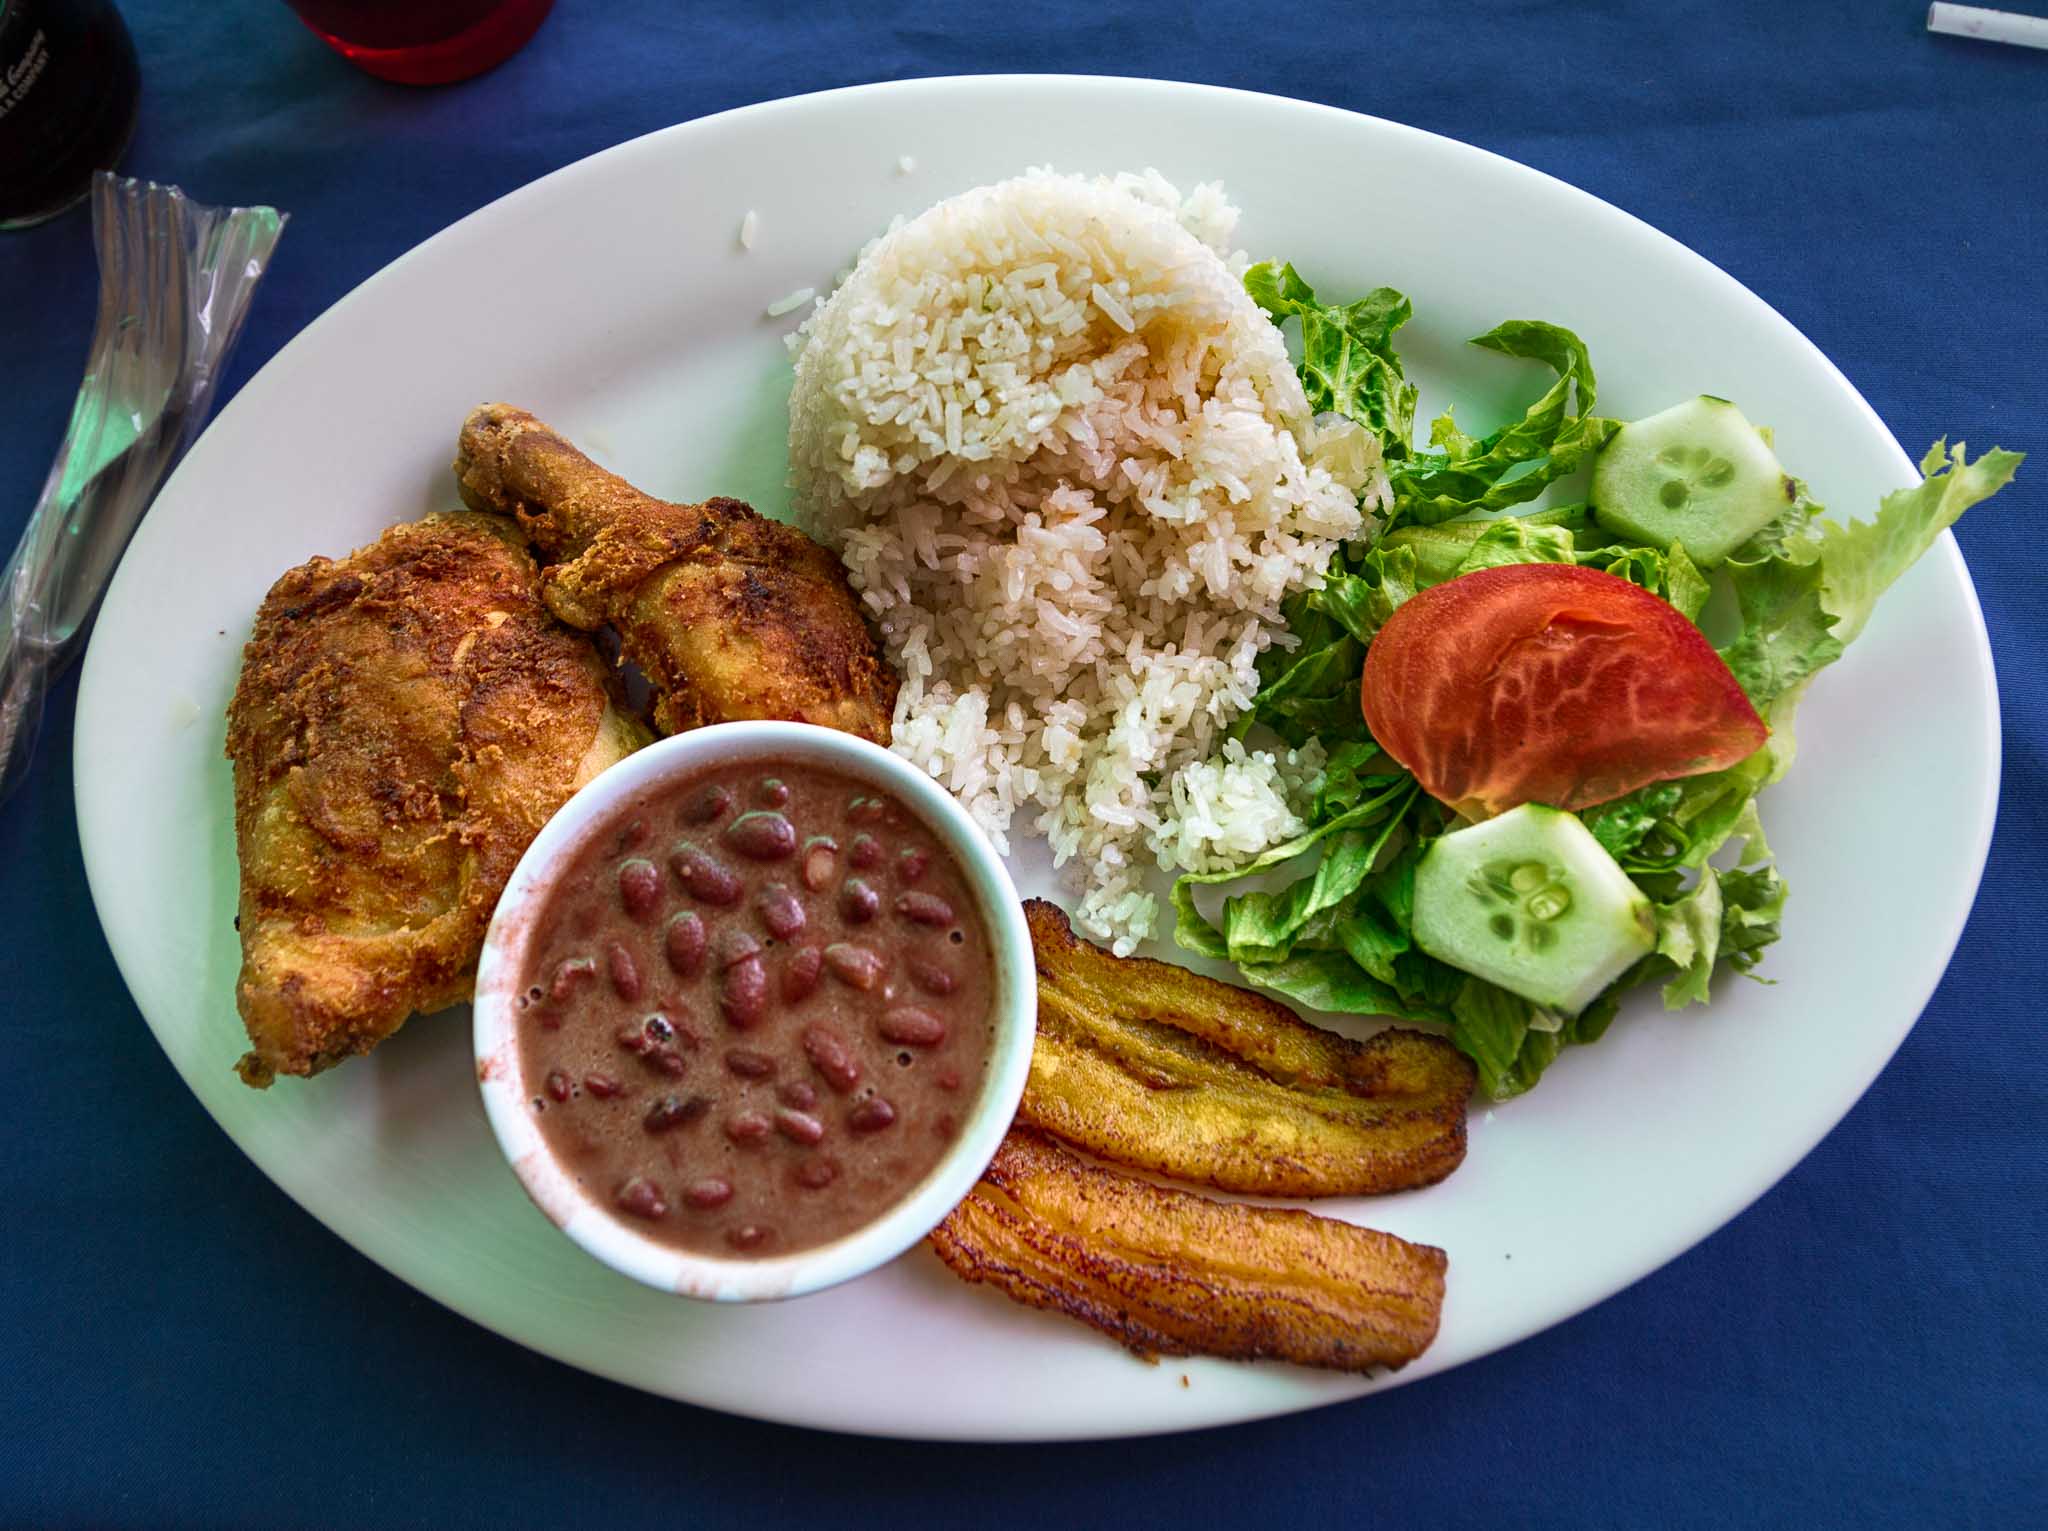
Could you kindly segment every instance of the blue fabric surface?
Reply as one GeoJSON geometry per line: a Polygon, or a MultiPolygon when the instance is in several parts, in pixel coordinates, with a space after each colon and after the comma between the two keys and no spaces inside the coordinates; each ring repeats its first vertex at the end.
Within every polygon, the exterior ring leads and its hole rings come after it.
{"type": "MultiPolygon", "coordinates": [[[[1181,1438],[1025,1449],[864,1442],[736,1420],[638,1395],[530,1355],[418,1297],[314,1223],[241,1157],[175,1079],[121,984],[91,911],[77,847],[70,785],[73,678],[58,689],[33,779],[0,813],[0,968],[7,1144],[0,1170],[0,1524],[506,1524],[542,1517],[614,1523],[1209,1524],[2033,1524],[2048,1499],[2048,1347],[2040,1297],[2047,1201],[2041,997],[2048,989],[2048,605],[2036,553],[2048,494],[2048,54],[1928,37],[1921,0],[1611,4],[1158,5],[680,6],[657,0],[564,0],[530,47],[491,76],[434,92],[381,85],[331,55],[274,0],[127,0],[147,93],[127,168],[215,202],[273,201],[294,215],[222,398],[346,290],[440,227],[546,170],[672,121],[788,94],[879,78],[997,70],[1116,72],[1209,81],[1356,107],[1478,144],[1556,174],[1647,219],[1733,273],[1815,340],[1913,451],[1944,433],[2036,452],[2015,489],[1959,529],[1997,654],[2006,743],[1999,827],[1979,902],[1945,983],[1895,1060],[1847,1121],[1779,1186],[1707,1243],[1585,1316],[1457,1373],[1316,1414],[1181,1438]]],[[[81,215],[0,242],[0,541],[11,546],[61,432],[89,333],[95,278],[81,215]]]]}

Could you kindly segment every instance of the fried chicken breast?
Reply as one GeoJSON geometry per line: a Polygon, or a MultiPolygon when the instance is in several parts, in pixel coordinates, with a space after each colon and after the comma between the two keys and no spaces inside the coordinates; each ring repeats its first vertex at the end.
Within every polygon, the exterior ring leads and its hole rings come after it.
{"type": "Polygon", "coordinates": [[[543,587],[548,608],[566,623],[587,630],[610,624],[620,634],[622,655],[643,670],[656,692],[655,723],[666,733],[733,719],[788,719],[825,725],[887,745],[898,684],[862,617],[838,559],[797,529],[761,516],[740,501],[718,498],[693,506],[655,500],[603,469],[525,410],[493,403],[475,410],[461,429],[455,466],[464,501],[473,509],[515,515],[550,562],[543,587]]]}
{"type": "Polygon", "coordinates": [[[491,909],[533,835],[578,786],[646,739],[645,729],[613,708],[606,666],[586,638],[559,625],[540,604],[538,572],[515,525],[496,517],[456,511],[393,527],[372,544],[338,560],[317,557],[280,577],[259,610],[227,721],[241,882],[238,924],[244,957],[236,997],[252,1046],[238,1067],[246,1083],[266,1087],[277,1074],[310,1075],[375,1046],[410,1016],[467,998],[491,909]]]}

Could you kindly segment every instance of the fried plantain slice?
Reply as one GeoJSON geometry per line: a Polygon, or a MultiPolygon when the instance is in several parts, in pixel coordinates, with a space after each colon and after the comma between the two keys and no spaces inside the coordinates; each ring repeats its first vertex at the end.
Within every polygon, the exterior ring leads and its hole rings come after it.
{"type": "Polygon", "coordinates": [[[1233,1360],[1274,1359],[1345,1371],[1399,1368],[1425,1351],[1439,1329],[1447,1262],[1444,1251],[1299,1210],[1219,1202],[1097,1167],[1041,1133],[1013,1127],[977,1186],[929,1236],[934,1250],[951,1270],[969,1283],[990,1283],[1021,1304],[1067,1314],[1108,1334],[1141,1356],[1205,1354],[1233,1360]]]}
{"type": "Polygon", "coordinates": [[[1386,1030],[1361,1043],[1304,1022],[1283,1004],[1164,962],[1114,956],[1074,936],[1064,911],[1040,899],[1026,901],[1040,992],[1037,1040],[1019,1118],[1113,1162],[1244,1194],[1304,1197],[1382,1193],[1430,1184],[1447,1176],[1465,1156],[1465,1104],[1476,1080],[1473,1065],[1444,1039],[1411,1030],[1386,1030]]]}

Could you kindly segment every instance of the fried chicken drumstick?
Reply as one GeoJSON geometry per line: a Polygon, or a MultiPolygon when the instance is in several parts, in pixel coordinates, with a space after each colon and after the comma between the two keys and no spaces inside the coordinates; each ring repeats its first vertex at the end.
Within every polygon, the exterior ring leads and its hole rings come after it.
{"type": "Polygon", "coordinates": [[[549,560],[543,598],[561,621],[588,630],[611,624],[620,634],[623,656],[644,671],[656,692],[655,723],[666,733],[732,719],[787,719],[822,724],[887,745],[897,689],[896,675],[881,657],[836,558],[796,529],[761,516],[742,502],[718,497],[699,505],[670,504],[652,498],[600,467],[529,413],[501,403],[476,409],[461,428],[455,469],[465,504],[515,516],[549,560]]]}
{"type": "Polygon", "coordinates": [[[228,719],[241,885],[238,922],[244,958],[236,998],[253,1046],[238,1067],[246,1083],[263,1088],[278,1074],[310,1075],[375,1046],[413,1014],[468,998],[482,941],[496,898],[535,833],[576,788],[646,739],[645,729],[612,708],[605,663],[584,636],[560,626],[540,604],[537,570],[516,527],[501,518],[456,511],[393,527],[374,543],[336,561],[320,556],[280,577],[259,610],[228,719]]]}

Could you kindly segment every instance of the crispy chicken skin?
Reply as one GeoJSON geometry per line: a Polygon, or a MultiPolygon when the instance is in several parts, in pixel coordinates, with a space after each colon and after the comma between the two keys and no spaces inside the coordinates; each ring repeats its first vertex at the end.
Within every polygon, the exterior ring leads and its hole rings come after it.
{"type": "Polygon", "coordinates": [[[339,560],[317,557],[279,578],[259,610],[227,721],[241,882],[238,924],[244,957],[236,998],[253,1046],[238,1067],[246,1083],[266,1087],[277,1074],[311,1075],[376,1045],[408,1017],[465,999],[495,899],[533,836],[576,787],[644,740],[646,731],[612,707],[606,667],[587,639],[555,623],[539,601],[537,571],[515,526],[499,518],[456,511],[391,528],[376,542],[339,560]]]}
{"type": "Polygon", "coordinates": [[[1107,1334],[1141,1356],[1202,1354],[1237,1360],[1271,1359],[1352,1372],[1399,1368],[1426,1350],[1438,1331],[1448,1262],[1442,1250],[1299,1210],[1220,1202],[1101,1168],[1029,1128],[1012,1128],[976,1187],[929,1236],[934,1251],[954,1273],[970,1283],[988,1283],[1021,1304],[1065,1314],[1107,1334]]]}
{"type": "Polygon", "coordinates": [[[545,574],[544,597],[550,610],[569,625],[590,630],[610,623],[620,634],[623,657],[638,665],[656,690],[655,723],[666,733],[733,719],[793,719],[832,727],[887,745],[898,679],[881,657],[836,558],[798,530],[761,516],[741,502],[718,497],[699,505],[669,504],[650,497],[598,466],[535,417],[509,405],[489,404],[474,411],[461,429],[455,468],[465,503],[474,509],[515,515],[552,565],[545,574]]]}

